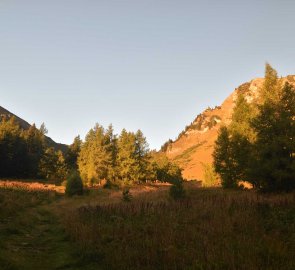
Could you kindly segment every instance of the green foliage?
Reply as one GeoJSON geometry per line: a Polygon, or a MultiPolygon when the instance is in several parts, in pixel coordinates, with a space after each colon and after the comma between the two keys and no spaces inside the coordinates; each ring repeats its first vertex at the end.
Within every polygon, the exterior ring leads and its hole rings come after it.
{"type": "Polygon", "coordinates": [[[54,148],[47,148],[45,152],[40,161],[39,167],[40,175],[46,179],[55,180],[57,184],[58,183],[63,182],[61,181],[67,177],[67,168],[63,154],[61,151],[55,151],[54,148]]]}
{"type": "Polygon", "coordinates": [[[152,166],[154,173],[153,173],[156,180],[160,181],[161,182],[165,182],[172,183],[176,181],[183,180],[182,175],[182,171],[180,167],[176,164],[169,160],[165,154],[160,152],[161,153],[153,153],[152,156],[152,166]]]}
{"type": "Polygon", "coordinates": [[[39,163],[44,153],[45,144],[43,131],[38,129],[33,125],[27,130],[22,130],[19,126],[14,117],[8,118],[2,117],[0,124],[0,177],[24,177],[37,178],[39,175],[39,163]]]}
{"type": "Polygon", "coordinates": [[[212,165],[211,164],[207,164],[203,163],[202,166],[203,164],[204,177],[204,181],[202,182],[202,186],[205,187],[210,187],[217,186],[218,184],[218,177],[212,165]]]}
{"type": "Polygon", "coordinates": [[[106,130],[100,125],[96,124],[94,128],[90,130],[86,136],[85,141],[81,146],[81,150],[78,159],[78,165],[80,173],[84,183],[88,185],[91,185],[95,183],[99,183],[101,179],[107,179],[109,175],[109,170],[112,164],[112,153],[110,150],[111,142],[108,135],[106,130]]]}
{"type": "Polygon", "coordinates": [[[131,194],[129,189],[128,188],[124,188],[126,189],[123,189],[122,194],[122,201],[126,202],[130,202],[132,199],[132,194],[131,194]]]}
{"type": "Polygon", "coordinates": [[[116,185],[128,185],[133,183],[137,183],[152,179],[153,173],[150,161],[150,153],[146,139],[141,131],[139,130],[135,133],[126,131],[124,128],[119,137],[113,133],[113,128],[111,124],[107,130],[97,124],[94,128],[89,131],[81,148],[78,158],[78,166],[83,182],[87,185],[91,185],[95,183],[100,183],[104,180],[116,185]]]}
{"type": "Polygon", "coordinates": [[[82,141],[80,138],[80,136],[76,136],[78,137],[75,137],[73,142],[69,147],[65,157],[65,162],[69,170],[76,170],[78,169],[78,165],[77,163],[79,154],[81,149],[82,141]]]}
{"type": "Polygon", "coordinates": [[[69,196],[78,195],[82,195],[83,193],[83,183],[81,178],[79,174],[77,173],[72,173],[68,178],[67,180],[65,193],[69,196]]]}
{"type": "Polygon", "coordinates": [[[173,141],[174,140],[170,139],[164,143],[161,147],[161,151],[163,152],[167,152],[169,149],[170,151],[171,145],[173,142],[173,141]]]}
{"type": "Polygon", "coordinates": [[[266,191],[289,191],[295,189],[295,183],[294,179],[295,169],[295,126],[294,122],[295,116],[295,89],[287,83],[283,85],[276,72],[268,63],[265,72],[265,78],[263,86],[260,90],[260,95],[257,103],[249,104],[241,94],[238,97],[232,118],[232,122],[228,128],[221,128],[215,147],[213,156],[215,169],[220,176],[224,187],[236,187],[239,180],[251,182],[255,188],[266,191]]]}
{"type": "Polygon", "coordinates": [[[122,181],[127,182],[141,182],[149,179],[150,174],[149,167],[149,152],[148,145],[145,138],[140,130],[135,133],[131,132],[127,132],[124,128],[119,136],[118,143],[118,160],[117,158],[118,166],[118,178],[122,181]]]}
{"type": "Polygon", "coordinates": [[[179,200],[184,198],[186,194],[186,193],[183,186],[183,181],[181,180],[175,180],[169,190],[169,194],[172,199],[175,200],[179,200]]]}
{"type": "Polygon", "coordinates": [[[228,129],[225,127],[221,127],[218,137],[216,141],[213,155],[214,159],[214,167],[216,172],[220,175],[221,179],[221,183],[224,188],[233,188],[237,187],[238,171],[234,159],[233,148],[232,144],[230,140],[229,133],[228,129]]]}
{"type": "Polygon", "coordinates": [[[268,191],[287,191],[295,189],[295,181],[294,177],[295,173],[295,105],[295,89],[288,84],[287,84],[279,91],[278,100],[268,99],[263,105],[259,106],[259,112],[256,118],[255,117],[251,123],[253,128],[257,134],[257,138],[253,146],[254,150],[256,164],[251,169],[259,188],[268,191]]]}

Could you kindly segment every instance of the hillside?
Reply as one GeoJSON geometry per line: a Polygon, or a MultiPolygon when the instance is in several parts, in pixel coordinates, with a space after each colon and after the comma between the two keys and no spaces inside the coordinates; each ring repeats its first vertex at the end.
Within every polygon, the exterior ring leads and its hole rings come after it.
{"type": "MultiPolygon", "coordinates": [[[[4,108],[0,106],[0,119],[4,118],[2,117],[7,117],[9,118],[14,116],[16,120],[22,129],[29,129],[29,128],[31,125],[27,122],[21,118],[12,113],[4,108]]],[[[52,147],[56,149],[57,150],[66,151],[67,147],[67,145],[59,143],[57,143],[51,139],[52,138],[46,136],[46,142],[49,147],[52,147]]]]}
{"type": "MultiPolygon", "coordinates": [[[[165,145],[164,150],[167,156],[183,168],[183,176],[188,180],[194,179],[203,180],[203,168],[204,164],[212,164],[212,155],[214,147],[214,143],[217,137],[219,128],[223,125],[229,125],[231,121],[231,117],[237,96],[237,93],[241,91],[245,96],[246,100],[249,102],[255,102],[259,94],[259,90],[263,83],[264,78],[257,78],[238,86],[230,96],[225,99],[221,106],[217,106],[214,108],[208,108],[196,117],[193,122],[184,129],[175,141],[171,141],[165,145]]],[[[286,81],[295,86],[295,75],[290,75],[282,79],[286,81]]]]}

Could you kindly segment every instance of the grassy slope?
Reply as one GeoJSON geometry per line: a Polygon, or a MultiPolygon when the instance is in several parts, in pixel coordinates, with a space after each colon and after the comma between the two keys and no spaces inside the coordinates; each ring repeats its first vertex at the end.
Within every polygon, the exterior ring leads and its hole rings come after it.
{"type": "Polygon", "coordinates": [[[21,190],[0,189],[0,269],[201,269],[295,269],[294,251],[295,247],[295,194],[275,195],[259,195],[253,192],[233,191],[225,191],[218,189],[190,189],[187,200],[172,203],[167,196],[167,188],[161,188],[156,192],[150,188],[145,188],[146,193],[142,189],[132,191],[134,198],[131,203],[120,203],[120,191],[97,190],[86,196],[75,198],[66,198],[51,192],[29,192],[21,190]]]}

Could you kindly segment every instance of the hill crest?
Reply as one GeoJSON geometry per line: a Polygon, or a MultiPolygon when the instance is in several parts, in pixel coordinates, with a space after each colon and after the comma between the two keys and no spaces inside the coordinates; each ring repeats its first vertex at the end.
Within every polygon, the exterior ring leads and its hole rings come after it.
{"type": "MultiPolygon", "coordinates": [[[[231,123],[231,119],[236,100],[239,92],[241,92],[249,103],[255,102],[259,96],[259,90],[263,84],[264,80],[263,78],[255,78],[248,82],[242,84],[233,91],[233,93],[228,96],[221,105],[213,108],[209,107],[197,116],[191,124],[185,127],[176,140],[167,142],[162,149],[166,154],[168,158],[175,161],[179,166],[183,168],[183,177],[189,180],[195,179],[202,180],[204,165],[211,164],[213,160],[212,155],[214,148],[214,144],[217,137],[219,128],[223,125],[228,125],[231,123]]],[[[285,82],[288,82],[294,86],[295,86],[295,75],[289,75],[281,79],[285,82]]]]}
{"type": "MultiPolygon", "coordinates": [[[[4,117],[9,117],[7,118],[15,117],[16,120],[20,127],[25,130],[29,129],[31,125],[26,121],[14,114],[9,111],[1,106],[0,107],[0,120],[4,117]]],[[[48,136],[44,136],[46,137],[46,142],[48,147],[52,147],[56,150],[60,150],[63,152],[65,152],[67,150],[68,146],[64,144],[58,143],[57,143],[49,137],[48,136]]]]}

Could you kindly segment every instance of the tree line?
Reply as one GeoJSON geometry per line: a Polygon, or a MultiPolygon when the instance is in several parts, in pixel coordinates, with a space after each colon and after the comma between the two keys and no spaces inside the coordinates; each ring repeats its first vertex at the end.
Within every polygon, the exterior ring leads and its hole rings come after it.
{"type": "Polygon", "coordinates": [[[260,90],[257,102],[248,102],[243,93],[239,92],[233,113],[231,124],[227,127],[221,127],[218,137],[215,144],[215,149],[213,154],[215,170],[220,177],[223,187],[228,188],[237,187],[240,181],[246,181],[252,184],[256,188],[260,190],[273,192],[276,191],[289,191],[295,189],[295,89],[288,83],[279,78],[276,71],[268,64],[266,63],[264,83],[260,90]]]}
{"type": "Polygon", "coordinates": [[[87,134],[85,140],[81,145],[80,151],[77,157],[77,166],[84,184],[91,185],[105,179],[110,184],[128,185],[129,184],[157,180],[165,182],[170,182],[182,180],[181,169],[173,163],[162,153],[158,153],[155,151],[150,151],[147,141],[141,130],[134,132],[129,132],[124,129],[119,135],[115,134],[111,124],[106,130],[103,126],[97,124],[87,134]]]}
{"type": "Polygon", "coordinates": [[[182,180],[180,168],[169,160],[163,153],[159,153],[150,150],[146,139],[141,131],[133,132],[129,132],[123,129],[120,135],[115,134],[111,124],[107,129],[97,123],[87,134],[83,142],[78,135],[65,152],[49,147],[46,141],[46,136],[47,131],[43,123],[39,129],[34,124],[27,130],[22,129],[14,117],[2,117],[0,124],[0,178],[41,178],[51,180],[55,180],[56,183],[60,183],[74,172],[79,173],[83,181],[84,185],[90,186],[96,184],[100,184],[103,179],[106,184],[126,185],[130,184],[156,180],[170,182],[182,180]]]}
{"type": "Polygon", "coordinates": [[[66,167],[63,153],[47,146],[45,134],[47,133],[47,129],[43,123],[40,128],[37,128],[35,124],[31,125],[27,130],[22,129],[14,117],[8,117],[4,116],[1,120],[0,125],[0,177],[4,178],[63,178],[66,173],[66,167]]]}

